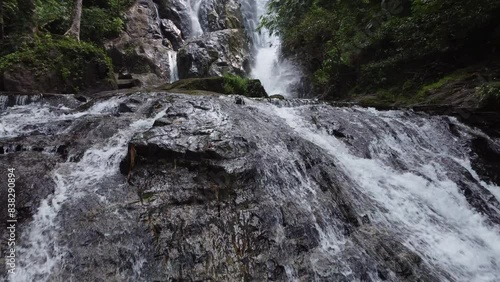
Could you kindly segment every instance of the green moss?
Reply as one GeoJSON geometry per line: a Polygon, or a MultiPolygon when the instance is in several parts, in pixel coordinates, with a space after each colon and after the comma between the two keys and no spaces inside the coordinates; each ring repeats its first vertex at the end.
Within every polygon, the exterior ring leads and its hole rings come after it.
{"type": "Polygon", "coordinates": [[[28,69],[34,74],[36,78],[45,78],[49,74],[54,74],[65,84],[64,91],[71,92],[77,92],[92,86],[88,84],[88,75],[89,67],[95,68],[95,72],[99,79],[113,81],[113,70],[111,60],[103,50],[89,43],[83,42],[79,42],[71,38],[64,37],[59,39],[54,39],[49,34],[26,43],[17,51],[0,58],[0,73],[7,71],[13,71],[19,68],[28,69]]]}
{"type": "Polygon", "coordinates": [[[466,73],[462,71],[458,71],[444,77],[437,81],[433,83],[425,85],[417,92],[417,97],[424,98],[431,92],[433,91],[441,88],[447,84],[463,79],[466,75],[466,73]]]}
{"type": "Polygon", "coordinates": [[[248,79],[231,74],[227,74],[223,77],[193,78],[179,80],[171,84],[166,84],[158,88],[158,90],[173,91],[187,94],[198,95],[207,93],[234,94],[243,95],[249,97],[267,97],[267,95],[259,80],[248,79]]]}
{"type": "Polygon", "coordinates": [[[285,100],[285,97],[284,96],[279,94],[277,94],[269,96],[270,99],[272,99],[285,100]]]}

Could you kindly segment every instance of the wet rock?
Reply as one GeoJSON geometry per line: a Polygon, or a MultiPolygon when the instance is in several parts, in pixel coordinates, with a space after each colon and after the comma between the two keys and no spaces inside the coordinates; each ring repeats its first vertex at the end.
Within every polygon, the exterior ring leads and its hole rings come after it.
{"type": "MultiPolygon", "coordinates": [[[[17,217],[18,221],[22,222],[29,219],[37,210],[41,201],[54,191],[55,184],[49,173],[56,163],[62,160],[57,156],[44,154],[36,151],[26,152],[20,151],[12,154],[0,155],[1,162],[0,166],[1,172],[6,172],[8,168],[14,168],[16,177],[16,206],[18,213],[17,217]]],[[[7,189],[1,189],[0,193],[0,198],[3,205],[7,208],[7,189]]],[[[7,183],[7,173],[3,173],[0,177],[3,183],[7,183]]],[[[1,213],[1,218],[2,222],[6,222],[7,213],[1,213]]]]}
{"type": "Polygon", "coordinates": [[[159,14],[162,19],[168,19],[172,21],[175,25],[181,32],[184,39],[192,36],[192,28],[191,23],[189,2],[181,0],[156,0],[153,2],[157,3],[158,7],[159,14]]]}
{"type": "Polygon", "coordinates": [[[227,72],[244,76],[249,72],[251,54],[249,40],[243,29],[226,29],[205,34],[201,37],[192,39],[186,42],[186,45],[179,50],[177,59],[179,74],[179,78],[207,77],[208,76],[221,76],[227,72]]]}
{"type": "Polygon", "coordinates": [[[170,44],[171,43],[174,50],[178,50],[184,43],[184,41],[181,30],[176,26],[172,20],[168,19],[162,19],[161,22],[161,28],[165,38],[169,40],[170,44]]]}
{"type": "Polygon", "coordinates": [[[134,111],[128,106],[128,105],[124,103],[120,103],[118,107],[118,112],[121,113],[129,113],[134,111]]]}
{"type": "Polygon", "coordinates": [[[261,80],[252,79],[250,80],[248,80],[246,88],[246,93],[239,93],[246,95],[250,97],[256,97],[263,98],[268,97],[268,96],[263,86],[260,81],[261,80]]]}
{"type": "MultiPolygon", "coordinates": [[[[452,258],[443,258],[429,251],[425,235],[418,238],[417,232],[433,230],[431,243],[454,234],[469,244],[494,258],[482,237],[468,239],[473,233],[460,233],[472,223],[490,231],[494,240],[493,222],[481,223],[499,209],[476,177],[457,160],[465,158],[470,132],[457,123],[454,132],[450,132],[449,119],[399,111],[382,112],[358,108],[337,108],[318,102],[292,99],[275,101],[280,108],[272,106],[267,99],[249,99],[245,106],[236,104],[236,98],[222,95],[180,95],[171,90],[146,93],[104,93],[84,106],[61,109],[54,107],[41,108],[48,114],[26,106],[49,120],[33,122],[29,111],[19,122],[18,136],[0,138],[0,169],[9,164],[21,168],[20,184],[33,197],[52,193],[53,182],[44,180],[57,172],[57,180],[73,190],[75,183],[82,186],[76,191],[68,190],[56,219],[58,227],[38,233],[51,235],[44,249],[26,239],[26,246],[45,250],[32,255],[45,254],[47,250],[63,257],[60,267],[36,275],[55,281],[101,281],[131,279],[135,281],[347,281],[429,281],[460,280],[452,258]],[[447,196],[450,204],[473,215],[471,221],[449,213],[442,204],[447,196]],[[354,137],[337,139],[329,134],[332,129],[354,137]],[[131,110],[119,115],[121,104],[131,110]],[[488,209],[479,209],[473,205],[488,205],[488,209]],[[367,151],[373,159],[362,158],[367,151]],[[53,247],[64,245],[59,251],[53,247]],[[437,196],[441,198],[429,205],[437,196]]],[[[3,118],[17,118],[18,109],[8,108],[3,118]]],[[[492,275],[496,273],[496,265],[489,261],[483,265],[492,275]]],[[[30,210],[38,204],[30,198],[25,206],[30,210]]],[[[25,265],[27,272],[39,270],[25,265]]]]}
{"type": "Polygon", "coordinates": [[[235,103],[238,105],[244,105],[245,103],[243,99],[244,98],[238,97],[235,98],[235,103]]]}
{"type": "Polygon", "coordinates": [[[140,87],[142,84],[140,80],[138,79],[120,79],[118,80],[117,81],[118,89],[126,89],[136,87],[140,87]]]}
{"type": "Polygon", "coordinates": [[[219,30],[228,29],[237,29],[244,28],[242,14],[239,1],[231,0],[210,0],[208,1],[203,1],[200,10],[200,22],[205,32],[211,32],[219,30]]]}
{"type": "Polygon", "coordinates": [[[472,152],[473,156],[472,161],[473,168],[486,180],[500,186],[500,146],[482,136],[477,136],[471,141],[472,148],[472,152]]]}
{"type": "Polygon", "coordinates": [[[376,266],[379,277],[384,280],[409,281],[440,281],[435,276],[436,274],[425,264],[420,256],[407,248],[391,235],[380,231],[372,227],[363,227],[353,234],[351,238],[355,244],[365,249],[367,253],[371,255],[376,260],[376,266]]]}
{"type": "Polygon", "coordinates": [[[158,15],[155,3],[151,0],[137,1],[127,12],[125,16],[126,20],[125,31],[117,38],[106,43],[105,45],[116,69],[122,70],[131,74],[135,79],[139,79],[144,84],[157,84],[169,78],[171,65],[169,59],[169,52],[173,52],[172,44],[179,44],[179,41],[170,42],[169,39],[175,39],[175,34],[177,31],[171,23],[167,20],[162,21],[158,15]]]}

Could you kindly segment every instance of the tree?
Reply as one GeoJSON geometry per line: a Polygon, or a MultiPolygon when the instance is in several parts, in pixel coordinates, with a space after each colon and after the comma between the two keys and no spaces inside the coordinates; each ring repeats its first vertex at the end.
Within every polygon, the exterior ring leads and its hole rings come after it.
{"type": "Polygon", "coordinates": [[[75,0],[75,3],[74,12],[72,24],[68,31],[64,35],[69,36],[76,38],[79,42],[80,38],[80,28],[81,24],[82,8],[82,4],[83,0],[75,0]]]}
{"type": "Polygon", "coordinates": [[[36,20],[35,22],[36,14],[36,7],[35,0],[18,0],[17,3],[18,10],[20,15],[21,15],[20,20],[22,21],[20,25],[21,32],[28,35],[32,35],[35,33],[36,29],[36,20]]]}

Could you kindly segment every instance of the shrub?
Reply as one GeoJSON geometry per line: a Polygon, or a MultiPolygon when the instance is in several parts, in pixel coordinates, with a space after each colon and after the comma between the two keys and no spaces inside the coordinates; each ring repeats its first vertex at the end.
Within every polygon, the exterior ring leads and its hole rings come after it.
{"type": "Polygon", "coordinates": [[[224,89],[226,93],[231,93],[243,95],[246,95],[247,91],[248,81],[249,80],[240,76],[228,73],[227,73],[225,74],[224,75],[224,89]]]}
{"type": "Polygon", "coordinates": [[[89,81],[93,79],[113,81],[112,64],[110,59],[104,50],[86,42],[79,42],[71,38],[64,37],[59,39],[55,39],[48,35],[41,37],[36,37],[32,41],[24,43],[19,50],[0,58],[0,74],[6,71],[13,71],[18,68],[26,69],[33,73],[36,78],[44,78],[51,74],[55,74],[57,81],[52,82],[40,81],[44,84],[51,83],[61,83],[64,85],[52,85],[62,92],[77,92],[92,86],[95,81],[89,81]]]}
{"type": "Polygon", "coordinates": [[[476,88],[476,95],[478,95],[480,105],[483,109],[490,110],[500,110],[500,82],[489,82],[491,83],[486,83],[476,88]]]}

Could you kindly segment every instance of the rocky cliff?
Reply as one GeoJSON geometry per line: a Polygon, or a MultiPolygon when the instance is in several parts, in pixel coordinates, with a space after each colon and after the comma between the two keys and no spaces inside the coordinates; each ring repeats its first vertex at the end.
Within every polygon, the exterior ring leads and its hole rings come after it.
{"type": "Polygon", "coordinates": [[[118,38],[111,41],[106,44],[118,72],[130,74],[145,84],[154,84],[178,79],[176,75],[180,78],[185,78],[215,76],[221,76],[225,73],[238,74],[244,76],[248,74],[252,55],[250,38],[245,28],[239,0],[194,1],[168,0],[145,0],[136,2],[126,15],[127,20],[125,30],[118,38]]]}

